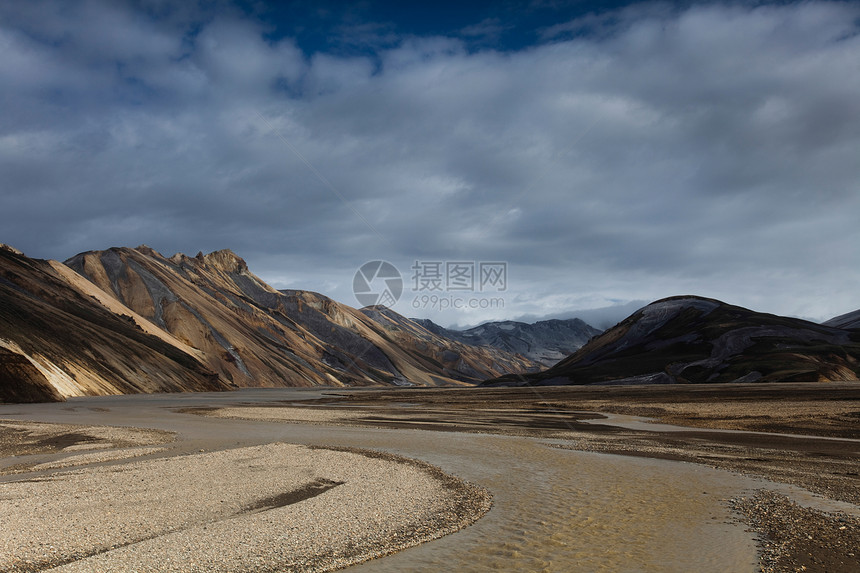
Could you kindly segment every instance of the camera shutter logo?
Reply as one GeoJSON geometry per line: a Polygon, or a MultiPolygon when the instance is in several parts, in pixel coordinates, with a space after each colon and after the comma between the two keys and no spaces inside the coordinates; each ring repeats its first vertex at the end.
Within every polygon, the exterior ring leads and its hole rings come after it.
{"type": "Polygon", "coordinates": [[[361,266],[355,274],[353,282],[353,291],[356,298],[362,306],[379,306],[392,307],[399,299],[403,290],[403,282],[401,274],[394,265],[386,261],[369,261],[361,266]]]}

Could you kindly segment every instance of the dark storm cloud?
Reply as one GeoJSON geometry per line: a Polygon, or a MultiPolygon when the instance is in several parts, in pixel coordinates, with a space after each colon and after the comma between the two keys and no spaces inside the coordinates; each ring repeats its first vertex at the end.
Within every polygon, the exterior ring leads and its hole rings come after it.
{"type": "Polygon", "coordinates": [[[350,303],[352,272],[367,259],[394,261],[405,275],[414,260],[507,260],[512,274],[504,310],[432,316],[443,322],[469,323],[493,316],[541,315],[690,292],[770,311],[824,318],[859,307],[855,292],[860,273],[856,213],[860,212],[860,44],[856,4],[810,3],[755,7],[713,4],[682,9],[652,3],[543,27],[543,42],[520,49],[475,49],[468,35],[501,36],[510,22],[481,18],[446,35],[402,35],[386,20],[340,23],[341,44],[366,42],[365,51],[310,52],[294,38],[273,35],[274,23],[225,3],[202,10],[191,5],[88,3],[22,3],[0,9],[0,87],[1,239],[36,257],[63,258],[82,250],[146,243],[166,254],[230,247],[247,258],[253,271],[282,286],[317,289],[350,303]]]}

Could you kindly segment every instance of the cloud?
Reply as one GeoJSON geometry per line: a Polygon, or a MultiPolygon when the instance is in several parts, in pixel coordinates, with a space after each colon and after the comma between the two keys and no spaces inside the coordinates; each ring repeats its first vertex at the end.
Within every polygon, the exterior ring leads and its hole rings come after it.
{"type": "Polygon", "coordinates": [[[271,97],[271,93],[275,87],[289,91],[302,78],[307,69],[302,52],[289,39],[270,43],[263,38],[264,27],[248,21],[219,19],[207,25],[195,38],[191,56],[198,67],[207,77],[209,85],[216,89],[219,95],[227,97],[230,104],[234,104],[241,98],[271,97]]]}
{"type": "MultiPolygon", "coordinates": [[[[82,250],[146,243],[168,254],[229,247],[246,257],[253,271],[282,286],[318,288],[351,304],[351,273],[368,259],[391,259],[405,275],[414,260],[507,261],[512,274],[505,309],[425,314],[444,324],[531,314],[536,316],[689,292],[769,311],[825,318],[860,307],[854,286],[860,277],[858,245],[860,114],[858,6],[840,2],[756,6],[708,4],[681,9],[645,4],[546,28],[543,42],[517,51],[474,50],[455,36],[396,37],[389,23],[357,22],[351,29],[352,46],[365,41],[372,54],[305,53],[293,38],[272,36],[272,25],[226,4],[208,11],[101,2],[6,5],[0,14],[0,92],[5,112],[0,120],[0,170],[3,174],[1,238],[33,256],[64,258],[82,250]]],[[[476,21],[471,30],[492,32],[495,21],[476,21]]]]}

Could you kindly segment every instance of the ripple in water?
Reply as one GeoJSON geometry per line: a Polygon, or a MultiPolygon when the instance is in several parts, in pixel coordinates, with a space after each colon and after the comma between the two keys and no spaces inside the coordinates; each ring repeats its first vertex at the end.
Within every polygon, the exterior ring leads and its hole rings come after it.
{"type": "Polygon", "coordinates": [[[750,486],[747,479],[693,464],[563,450],[529,439],[471,435],[418,453],[405,444],[398,444],[398,452],[425,459],[493,491],[495,506],[487,516],[461,532],[403,552],[348,569],[352,572],[436,571],[440,570],[477,572],[506,571],[564,572],[575,571],[663,571],[758,571],[754,539],[731,519],[728,507],[720,500],[737,495],[750,486]]]}

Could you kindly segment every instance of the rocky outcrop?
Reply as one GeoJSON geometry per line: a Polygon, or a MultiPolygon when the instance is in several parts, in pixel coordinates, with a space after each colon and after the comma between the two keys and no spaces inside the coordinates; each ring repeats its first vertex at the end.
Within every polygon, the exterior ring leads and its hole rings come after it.
{"type": "Polygon", "coordinates": [[[0,250],[4,250],[9,252],[13,254],[22,255],[23,257],[24,253],[13,247],[4,243],[0,243],[0,250]]]}

